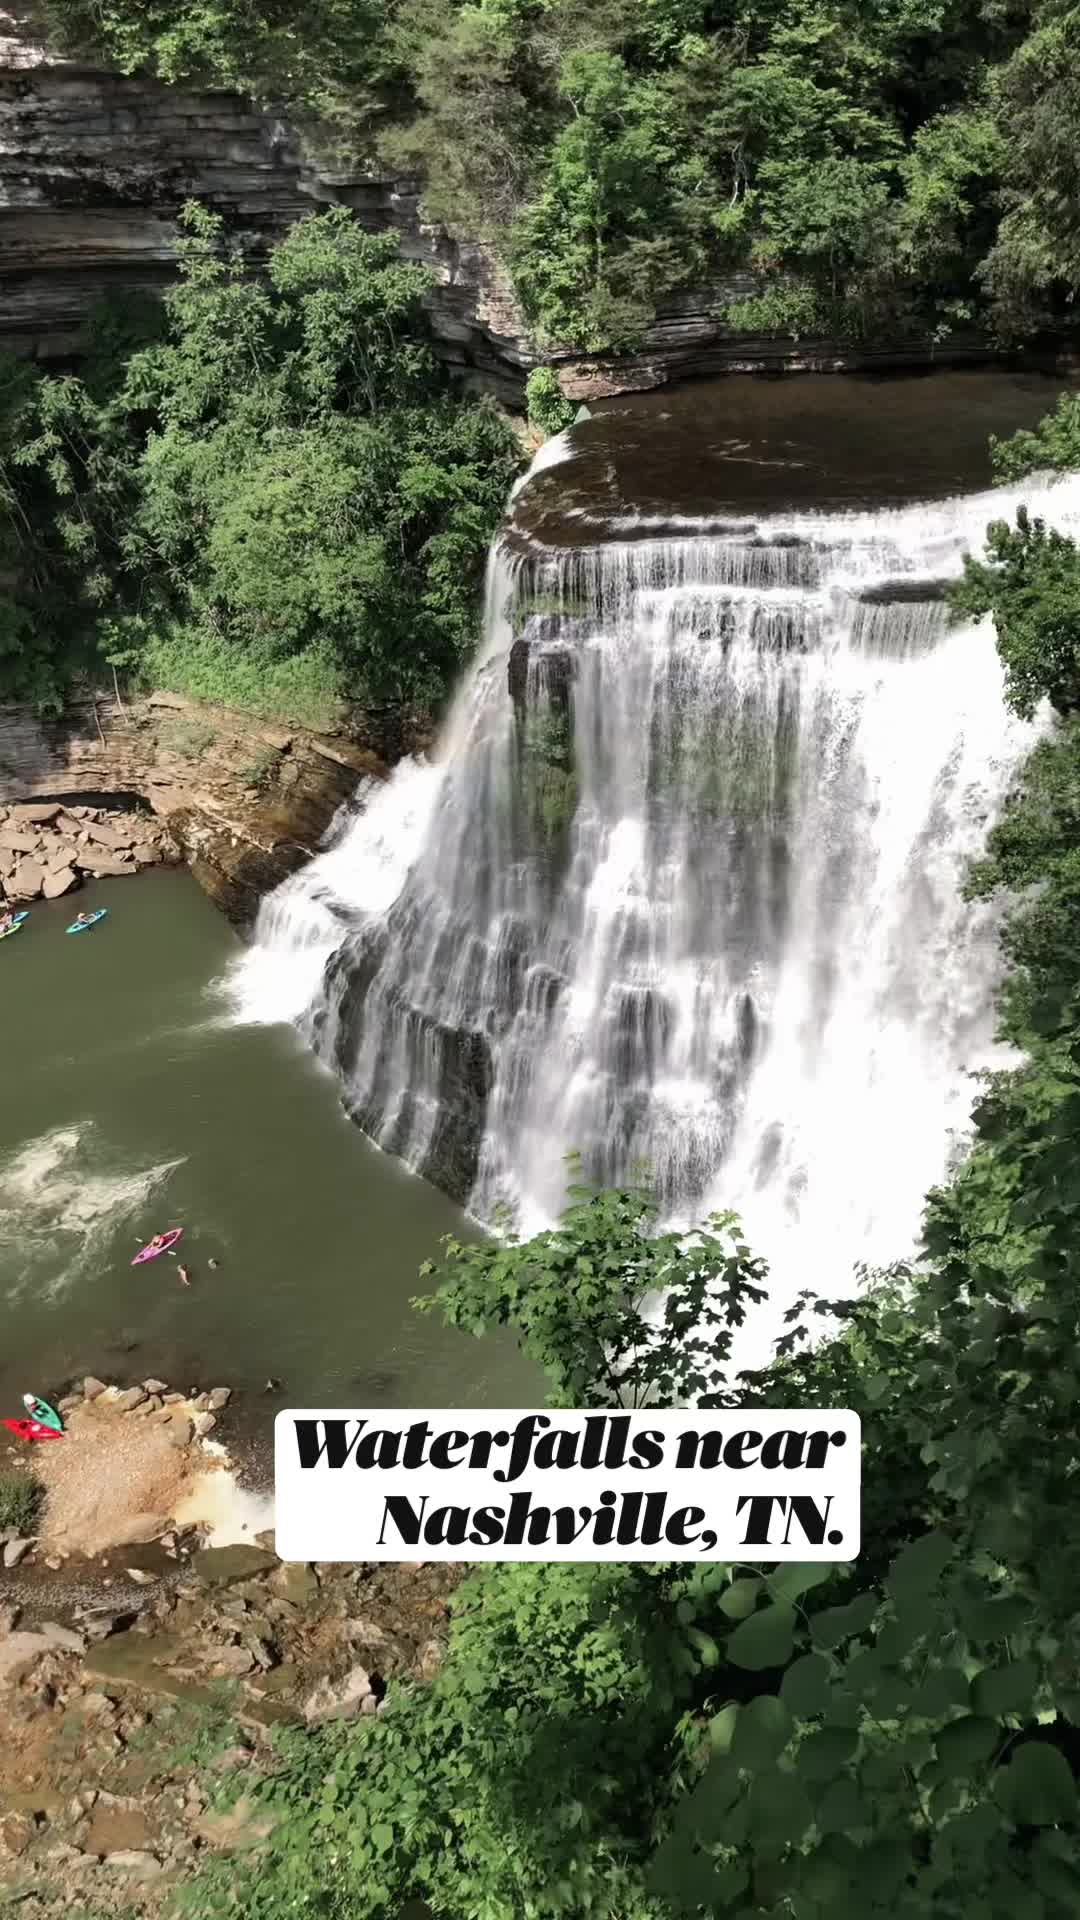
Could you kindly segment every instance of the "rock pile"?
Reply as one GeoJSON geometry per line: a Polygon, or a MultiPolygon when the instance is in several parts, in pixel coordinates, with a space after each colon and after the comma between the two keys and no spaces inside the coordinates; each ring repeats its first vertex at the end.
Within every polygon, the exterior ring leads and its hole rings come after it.
{"type": "MultiPolygon", "coordinates": [[[[72,1559],[97,1560],[111,1550],[157,1544],[173,1561],[191,1549],[180,1537],[200,1525],[208,1505],[215,1507],[212,1483],[228,1472],[228,1459],[219,1446],[204,1446],[232,1395],[228,1386],[184,1393],[153,1377],[121,1389],[87,1375],[79,1389],[59,1399],[66,1426],[65,1441],[47,1448],[10,1444],[5,1455],[15,1469],[32,1474],[44,1493],[44,1509],[32,1538],[0,1529],[0,1561],[6,1569],[45,1567],[55,1572],[72,1559]]],[[[125,1573],[136,1585],[157,1577],[144,1570],[109,1566],[110,1577],[125,1573]]]]}
{"type": "Polygon", "coordinates": [[[150,866],[178,860],[181,855],[168,833],[153,816],[44,802],[0,807],[0,901],[15,905],[57,898],[79,887],[84,880],[132,874],[150,866]]]}
{"type": "Polygon", "coordinates": [[[57,1581],[41,1591],[73,1624],[42,1618],[39,1606],[30,1625],[13,1602],[0,1603],[0,1745],[6,1757],[0,1788],[0,1900],[17,1899],[22,1920],[54,1920],[62,1906],[99,1915],[152,1920],[171,1912],[177,1888],[212,1853],[248,1851],[266,1838],[266,1817],[247,1789],[275,1760],[269,1733],[283,1721],[301,1727],[378,1715],[396,1683],[431,1679],[443,1654],[450,1596],[463,1570],[451,1566],[313,1565],[280,1562],[270,1533],[249,1546],[200,1549],[157,1585],[127,1601],[64,1606],[57,1581]]]}

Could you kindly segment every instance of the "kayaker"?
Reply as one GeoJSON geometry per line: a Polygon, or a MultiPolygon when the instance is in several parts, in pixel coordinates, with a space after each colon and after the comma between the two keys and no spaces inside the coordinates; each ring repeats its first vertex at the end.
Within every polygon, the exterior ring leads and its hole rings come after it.
{"type": "Polygon", "coordinates": [[[12,911],[6,911],[0,917],[0,933],[4,933],[9,931],[14,927],[15,921],[15,917],[12,911]]]}
{"type": "Polygon", "coordinates": [[[158,1251],[164,1246],[165,1236],[161,1234],[156,1234],[149,1243],[149,1250],[158,1251]]]}
{"type": "Polygon", "coordinates": [[[76,916],[75,924],[80,925],[87,924],[90,920],[91,916],[86,911],[80,911],[76,916]]]}

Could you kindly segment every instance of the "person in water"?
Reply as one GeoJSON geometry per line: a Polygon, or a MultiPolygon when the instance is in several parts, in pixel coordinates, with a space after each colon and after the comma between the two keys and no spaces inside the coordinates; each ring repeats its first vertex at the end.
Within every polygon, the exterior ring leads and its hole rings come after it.
{"type": "Polygon", "coordinates": [[[177,1268],[179,1282],[186,1287],[190,1287],[190,1276],[186,1267],[182,1263],[177,1268]]]}

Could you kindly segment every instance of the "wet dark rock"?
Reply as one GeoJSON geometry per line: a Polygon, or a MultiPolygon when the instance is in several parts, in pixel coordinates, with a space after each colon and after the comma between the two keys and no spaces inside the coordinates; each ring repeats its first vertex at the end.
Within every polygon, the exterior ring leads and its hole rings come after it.
{"type": "Polygon", "coordinates": [[[194,1558],[192,1564],[196,1576],[203,1585],[213,1588],[229,1586],[271,1569],[277,1564],[275,1556],[257,1547],[242,1545],[203,1549],[194,1558]]]}

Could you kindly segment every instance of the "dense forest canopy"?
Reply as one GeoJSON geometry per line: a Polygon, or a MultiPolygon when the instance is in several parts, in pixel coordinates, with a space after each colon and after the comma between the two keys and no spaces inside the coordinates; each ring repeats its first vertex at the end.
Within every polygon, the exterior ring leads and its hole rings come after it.
{"type": "Polygon", "coordinates": [[[162,687],[326,726],[346,700],[438,702],[475,642],[478,599],[488,544],[522,457],[516,435],[493,404],[455,394],[430,351],[420,309],[429,276],[400,259],[395,238],[365,234],[342,208],[298,222],[273,252],[265,280],[254,280],[224,240],[219,219],[194,206],[186,211],[180,278],[163,303],[104,312],[81,376],[51,377],[10,358],[0,365],[0,694],[57,707],[73,675],[108,662],[162,687]]]}
{"type": "Polygon", "coordinates": [[[748,268],[755,283],[725,314],[738,327],[801,334],[820,329],[851,336],[944,335],[976,318],[1012,338],[1065,308],[1080,280],[1080,167],[1075,132],[1080,95],[1080,9],[1062,0],[591,0],[217,0],[47,0],[47,19],[62,42],[96,49],[128,71],[145,66],[167,79],[221,84],[282,105],[342,150],[420,174],[428,212],[455,233],[487,239],[504,259],[540,340],[597,349],[634,343],[663,295],[748,268]]]}

